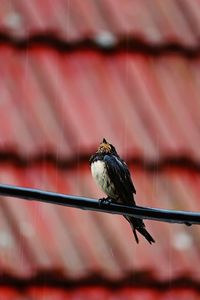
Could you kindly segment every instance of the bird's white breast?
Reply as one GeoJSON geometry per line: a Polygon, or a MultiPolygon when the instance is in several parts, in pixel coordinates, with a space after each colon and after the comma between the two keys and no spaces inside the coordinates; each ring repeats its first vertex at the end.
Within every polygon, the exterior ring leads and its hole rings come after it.
{"type": "Polygon", "coordinates": [[[111,197],[114,197],[114,187],[110,180],[110,179],[107,172],[106,166],[104,162],[99,160],[100,161],[96,161],[91,164],[91,169],[92,175],[98,186],[102,189],[104,193],[111,197]]]}
{"type": "Polygon", "coordinates": [[[95,180],[99,185],[102,180],[103,180],[106,175],[107,177],[107,172],[105,164],[103,161],[96,161],[91,164],[91,169],[92,175],[95,180]]]}

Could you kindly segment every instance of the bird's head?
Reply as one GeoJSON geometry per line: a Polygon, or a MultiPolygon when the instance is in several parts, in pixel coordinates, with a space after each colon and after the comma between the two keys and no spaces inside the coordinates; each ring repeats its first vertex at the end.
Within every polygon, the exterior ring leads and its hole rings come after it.
{"type": "Polygon", "coordinates": [[[117,155],[117,153],[115,147],[111,144],[108,143],[104,137],[103,140],[100,144],[98,148],[97,153],[106,154],[113,154],[117,155]]]}

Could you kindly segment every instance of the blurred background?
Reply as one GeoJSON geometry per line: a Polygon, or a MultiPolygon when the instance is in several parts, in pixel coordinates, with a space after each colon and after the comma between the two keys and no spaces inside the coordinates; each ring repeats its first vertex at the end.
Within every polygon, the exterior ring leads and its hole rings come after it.
{"type": "MultiPolygon", "coordinates": [[[[200,0],[170,0],[166,1],[128,0],[123,1],[117,0],[1,0],[0,5],[0,183],[37,188],[57,192],[98,198],[104,196],[92,181],[88,159],[96,150],[103,137],[113,144],[129,165],[137,192],[136,201],[140,205],[171,209],[199,211],[200,207],[200,44],[200,0]]],[[[191,227],[146,221],[146,226],[157,242],[151,246],[141,237],[139,246],[135,242],[129,225],[122,217],[33,202],[0,197],[0,299],[127,299],[199,299],[200,275],[200,226],[191,227]]]]}

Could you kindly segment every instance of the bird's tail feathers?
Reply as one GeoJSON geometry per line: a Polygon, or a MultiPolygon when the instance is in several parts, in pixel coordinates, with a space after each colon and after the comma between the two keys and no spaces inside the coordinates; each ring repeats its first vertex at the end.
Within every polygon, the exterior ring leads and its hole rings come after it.
{"type": "Polygon", "coordinates": [[[139,243],[139,239],[137,235],[136,229],[132,227],[133,232],[136,242],[139,243]]]}
{"type": "Polygon", "coordinates": [[[128,221],[130,224],[132,228],[135,239],[138,244],[139,242],[139,240],[137,235],[137,231],[146,238],[146,239],[150,244],[155,243],[155,240],[153,238],[146,229],[145,226],[144,222],[140,219],[135,218],[133,217],[129,217],[125,216],[125,217],[128,221]]]}

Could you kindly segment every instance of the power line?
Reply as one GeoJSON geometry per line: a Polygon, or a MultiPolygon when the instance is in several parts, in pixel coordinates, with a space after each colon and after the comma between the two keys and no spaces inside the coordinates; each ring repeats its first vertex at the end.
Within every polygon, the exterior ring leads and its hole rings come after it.
{"type": "Polygon", "coordinates": [[[27,188],[8,185],[0,185],[0,195],[5,196],[19,198],[31,201],[36,201],[59,205],[63,206],[67,206],[81,209],[116,214],[133,216],[139,218],[152,220],[173,223],[180,223],[188,225],[196,224],[200,224],[200,212],[179,211],[145,207],[121,205],[107,201],[101,201],[97,199],[78,196],[68,195],[51,192],[44,191],[37,189],[27,188]]]}

